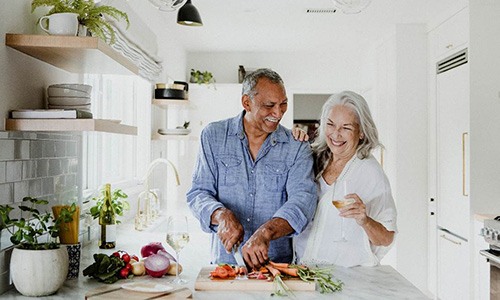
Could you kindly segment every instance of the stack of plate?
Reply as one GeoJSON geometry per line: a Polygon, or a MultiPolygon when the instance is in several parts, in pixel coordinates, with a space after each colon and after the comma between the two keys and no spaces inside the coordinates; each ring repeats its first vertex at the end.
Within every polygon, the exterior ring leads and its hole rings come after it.
{"type": "Polygon", "coordinates": [[[91,94],[92,86],[83,84],[55,84],[49,86],[47,90],[48,92],[48,109],[77,109],[83,111],[91,112],[91,94]]]}

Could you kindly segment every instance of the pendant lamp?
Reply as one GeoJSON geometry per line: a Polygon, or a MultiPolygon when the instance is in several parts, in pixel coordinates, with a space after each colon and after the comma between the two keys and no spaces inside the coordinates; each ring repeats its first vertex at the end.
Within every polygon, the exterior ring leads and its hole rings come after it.
{"type": "Polygon", "coordinates": [[[191,3],[191,0],[187,0],[185,4],[178,10],[177,21],[178,24],[189,26],[202,26],[203,24],[200,16],[198,11],[195,6],[191,3]]]}

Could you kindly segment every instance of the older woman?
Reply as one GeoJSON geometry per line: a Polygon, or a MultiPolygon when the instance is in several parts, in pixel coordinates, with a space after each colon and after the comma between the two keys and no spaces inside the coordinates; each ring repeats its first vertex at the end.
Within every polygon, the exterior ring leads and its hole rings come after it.
{"type": "Polygon", "coordinates": [[[331,96],[323,106],[318,136],[312,145],[315,158],[315,172],[318,185],[319,200],[314,219],[303,232],[294,239],[296,262],[307,264],[332,264],[349,267],[358,265],[367,266],[376,266],[392,245],[396,230],[396,210],[389,182],[379,163],[371,154],[372,150],[379,146],[378,134],[367,103],[363,97],[351,91],[345,91],[331,96]],[[332,204],[332,200],[344,200],[349,199],[351,204],[338,209],[332,204]]]}

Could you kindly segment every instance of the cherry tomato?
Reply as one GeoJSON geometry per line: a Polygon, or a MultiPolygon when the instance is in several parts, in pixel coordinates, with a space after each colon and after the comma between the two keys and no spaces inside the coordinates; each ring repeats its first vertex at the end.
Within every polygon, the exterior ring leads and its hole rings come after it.
{"type": "Polygon", "coordinates": [[[126,268],[130,271],[132,269],[132,265],[129,263],[127,263],[125,267],[126,268]]]}
{"type": "Polygon", "coordinates": [[[125,267],[121,269],[120,272],[120,277],[125,279],[126,277],[127,279],[130,270],[126,267],[125,267]]]}
{"type": "Polygon", "coordinates": [[[139,259],[137,255],[132,255],[131,258],[132,259],[136,260],[138,263],[139,259]]]}
{"type": "Polygon", "coordinates": [[[126,264],[129,263],[131,258],[130,255],[125,252],[121,257],[121,258],[126,264]]]}
{"type": "Polygon", "coordinates": [[[117,251],[118,252],[114,252],[112,255],[116,257],[120,258],[120,256],[121,256],[119,252],[117,251]]]}

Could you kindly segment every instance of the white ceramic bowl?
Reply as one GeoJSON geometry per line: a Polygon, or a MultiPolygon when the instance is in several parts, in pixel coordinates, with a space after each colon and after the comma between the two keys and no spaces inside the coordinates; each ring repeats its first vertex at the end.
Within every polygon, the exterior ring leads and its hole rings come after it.
{"type": "MultiPolygon", "coordinates": [[[[48,87],[48,91],[54,88],[59,89],[65,89],[77,91],[82,92],[86,95],[83,96],[90,96],[91,90],[92,92],[92,87],[91,85],[79,84],[53,84],[48,87]]],[[[63,96],[71,96],[67,94],[65,95],[60,95],[63,96]]],[[[51,95],[49,94],[49,96],[53,96],[51,95]]]]}
{"type": "Polygon", "coordinates": [[[48,104],[51,105],[59,106],[74,105],[86,105],[91,103],[91,98],[89,97],[48,97],[48,104]]]}

